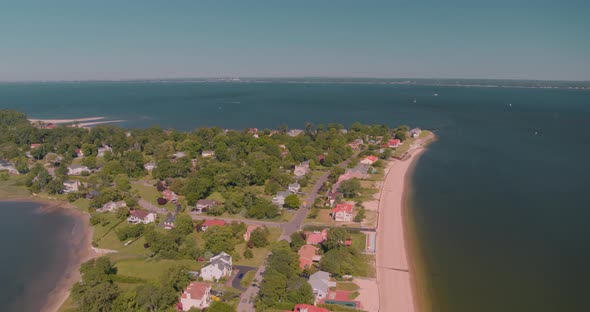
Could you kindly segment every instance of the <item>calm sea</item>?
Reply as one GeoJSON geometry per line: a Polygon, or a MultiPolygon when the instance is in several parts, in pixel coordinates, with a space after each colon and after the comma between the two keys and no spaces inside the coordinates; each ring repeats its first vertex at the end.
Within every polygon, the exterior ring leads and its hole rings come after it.
{"type": "Polygon", "coordinates": [[[70,260],[70,241],[73,228],[78,220],[72,216],[64,214],[58,211],[46,213],[40,212],[38,203],[26,202],[0,202],[0,245],[3,249],[0,253],[0,311],[39,311],[45,303],[49,292],[54,289],[57,281],[62,278],[70,260]]]}
{"type": "MultiPolygon", "coordinates": [[[[125,127],[147,127],[155,124],[186,130],[206,125],[230,128],[291,126],[302,128],[305,122],[322,123],[336,122],[348,125],[355,121],[367,123],[403,124],[434,130],[440,137],[422,157],[415,172],[413,202],[419,241],[424,253],[436,311],[455,312],[494,311],[590,311],[590,302],[587,297],[590,274],[590,206],[587,201],[590,188],[590,131],[590,91],[539,89],[443,87],[355,84],[258,83],[81,83],[77,84],[26,84],[0,85],[0,107],[19,109],[37,118],[52,118],[104,116],[114,119],[126,119],[125,127]]],[[[6,226],[0,226],[0,237],[5,237],[6,226]]]]}

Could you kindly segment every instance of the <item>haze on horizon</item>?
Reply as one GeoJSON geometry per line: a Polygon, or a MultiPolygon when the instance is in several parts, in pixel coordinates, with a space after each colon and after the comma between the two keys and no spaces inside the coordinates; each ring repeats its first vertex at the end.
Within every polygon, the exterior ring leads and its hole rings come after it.
{"type": "Polygon", "coordinates": [[[512,1],[500,0],[482,4],[465,0],[385,1],[241,1],[236,3],[228,1],[100,1],[90,2],[57,0],[53,1],[23,1],[2,4],[0,12],[0,81],[105,80],[217,77],[363,77],[386,78],[476,78],[554,80],[590,80],[590,41],[586,37],[590,27],[590,1],[512,1]]]}

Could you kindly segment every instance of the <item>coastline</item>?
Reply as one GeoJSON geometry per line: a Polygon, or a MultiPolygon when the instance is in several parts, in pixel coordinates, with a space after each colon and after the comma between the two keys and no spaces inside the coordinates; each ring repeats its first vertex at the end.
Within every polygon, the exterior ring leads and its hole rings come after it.
{"type": "Polygon", "coordinates": [[[377,230],[377,252],[376,259],[377,281],[379,292],[379,303],[380,311],[426,312],[429,305],[428,294],[423,290],[424,286],[419,285],[421,274],[414,229],[409,217],[407,200],[410,188],[411,177],[417,162],[425,150],[424,145],[432,141],[436,137],[432,136],[422,141],[419,147],[413,150],[409,160],[391,160],[387,165],[387,171],[379,197],[379,212],[377,230]]]}
{"type": "Polygon", "coordinates": [[[60,213],[68,215],[78,219],[75,224],[69,236],[69,244],[70,246],[66,268],[59,280],[51,282],[55,286],[47,293],[41,312],[56,312],[69,296],[70,290],[73,285],[80,280],[81,276],[79,271],[81,264],[99,255],[92,247],[91,243],[92,241],[93,229],[89,221],[89,215],[79,210],[70,204],[65,202],[53,200],[40,199],[32,197],[30,198],[4,199],[0,199],[1,202],[31,202],[39,204],[39,213],[50,213],[58,211],[60,213]]]}

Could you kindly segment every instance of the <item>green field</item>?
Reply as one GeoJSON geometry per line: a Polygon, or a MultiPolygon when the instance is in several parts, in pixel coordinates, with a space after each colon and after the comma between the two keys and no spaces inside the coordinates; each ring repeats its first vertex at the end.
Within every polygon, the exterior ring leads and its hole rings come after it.
{"type": "Polygon", "coordinates": [[[159,278],[164,271],[171,267],[179,265],[185,265],[191,270],[198,271],[207,262],[198,262],[195,260],[153,260],[133,259],[117,260],[116,266],[118,269],[118,274],[140,278],[147,280],[155,280],[159,278]]]}
{"type": "Polygon", "coordinates": [[[8,180],[4,181],[0,181],[0,199],[20,199],[31,198],[31,194],[22,184],[25,178],[25,175],[10,175],[8,180]]]}

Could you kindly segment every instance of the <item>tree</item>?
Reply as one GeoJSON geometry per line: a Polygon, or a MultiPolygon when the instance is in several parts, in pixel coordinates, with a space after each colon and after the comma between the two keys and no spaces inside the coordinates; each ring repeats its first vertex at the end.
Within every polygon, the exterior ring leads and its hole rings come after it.
{"type": "Polygon", "coordinates": [[[245,259],[249,259],[253,258],[253,253],[251,249],[247,247],[246,247],[243,253],[243,255],[245,259]]]}
{"type": "Polygon", "coordinates": [[[302,246],[306,244],[306,242],[303,237],[303,233],[301,232],[295,232],[290,235],[291,240],[290,245],[292,250],[294,251],[298,251],[302,246]]]}
{"type": "Polygon", "coordinates": [[[301,203],[297,195],[293,194],[291,194],[286,197],[284,201],[284,205],[289,208],[295,209],[300,207],[301,203]]]}
{"type": "Polygon", "coordinates": [[[252,232],[250,236],[250,241],[254,247],[258,247],[257,248],[266,246],[269,244],[268,239],[269,231],[267,228],[263,227],[264,228],[257,228],[253,231],[252,232]]]}
{"type": "Polygon", "coordinates": [[[343,195],[346,198],[352,198],[358,195],[361,190],[361,186],[360,182],[356,179],[351,179],[345,181],[341,183],[339,190],[343,195]]]}
{"type": "Polygon", "coordinates": [[[172,230],[182,236],[185,236],[191,233],[195,230],[192,220],[192,219],[189,215],[185,214],[179,214],[176,216],[175,223],[175,228],[172,230]]]}
{"type": "Polygon", "coordinates": [[[328,232],[327,238],[325,242],[323,244],[324,248],[326,251],[337,248],[343,245],[344,241],[348,238],[348,231],[344,228],[331,228],[328,232]]]}
{"type": "Polygon", "coordinates": [[[222,251],[227,252],[233,251],[236,243],[231,227],[225,226],[217,226],[208,228],[204,233],[203,237],[205,249],[215,254],[216,254],[222,251]]]}
{"type": "Polygon", "coordinates": [[[54,179],[48,183],[46,187],[46,191],[50,194],[56,194],[61,193],[62,190],[64,186],[63,187],[63,182],[62,180],[54,179]]]}
{"type": "Polygon", "coordinates": [[[265,186],[264,193],[269,195],[276,194],[280,189],[280,184],[273,180],[269,180],[266,184],[265,186]]]}
{"type": "Polygon", "coordinates": [[[353,221],[358,223],[362,222],[365,218],[365,210],[364,208],[360,208],[358,211],[358,212],[354,218],[353,221]]]}
{"type": "Polygon", "coordinates": [[[96,157],[94,156],[87,156],[82,159],[82,165],[86,166],[89,168],[94,169],[92,168],[97,168],[97,164],[96,157]]]}
{"type": "Polygon", "coordinates": [[[236,310],[236,308],[231,305],[227,303],[218,301],[214,301],[207,309],[207,312],[235,312],[236,310]]]}
{"type": "Polygon", "coordinates": [[[131,185],[128,176],[124,174],[121,174],[116,176],[115,181],[116,189],[121,192],[128,192],[130,189],[131,191],[131,185]]]}

